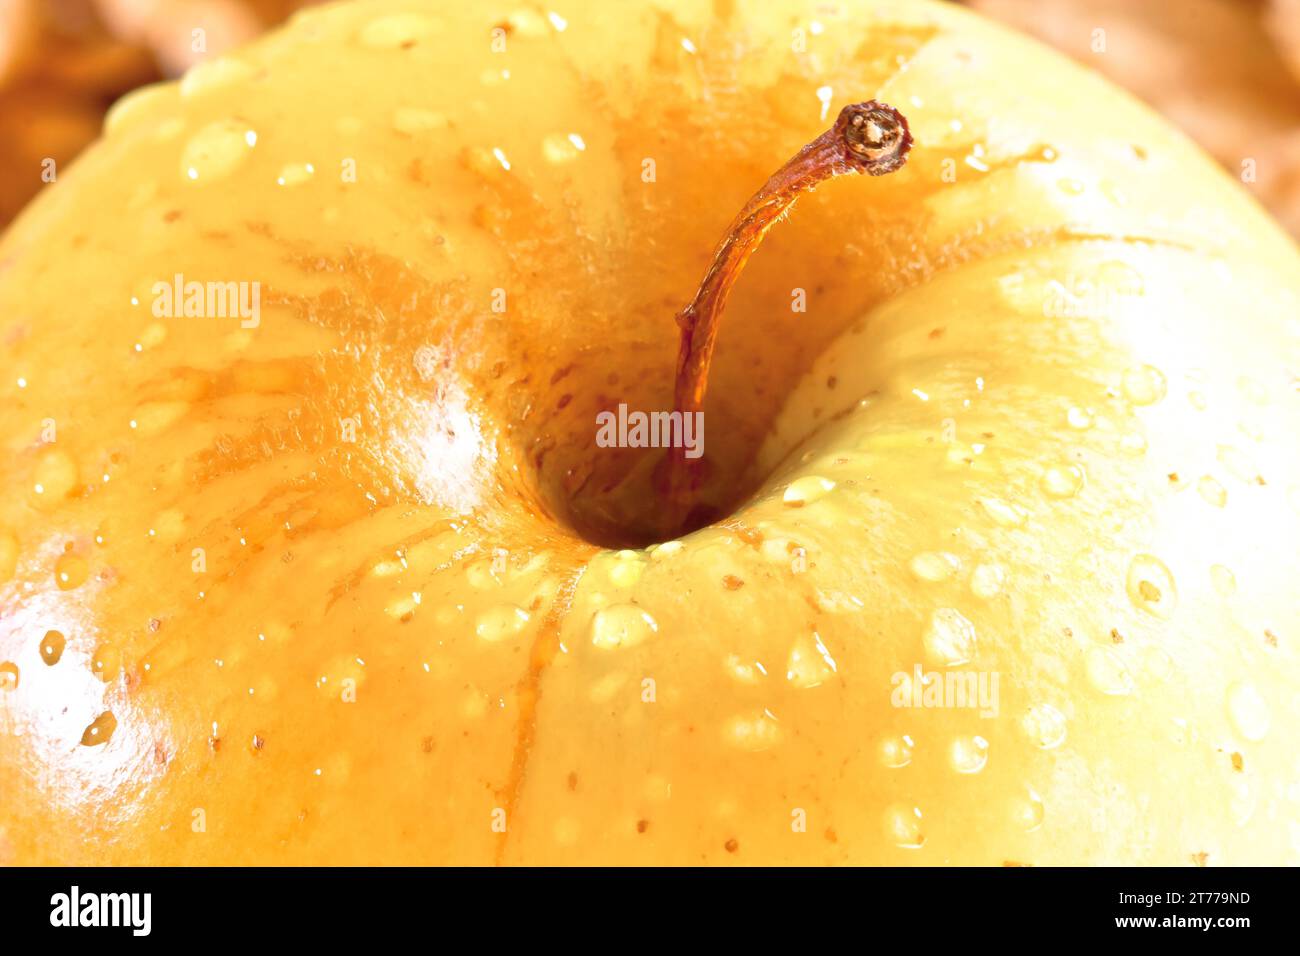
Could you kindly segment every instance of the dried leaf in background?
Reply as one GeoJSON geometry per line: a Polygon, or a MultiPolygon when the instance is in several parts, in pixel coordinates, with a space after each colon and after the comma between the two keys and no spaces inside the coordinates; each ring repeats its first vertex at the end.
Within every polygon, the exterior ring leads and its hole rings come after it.
{"type": "Polygon", "coordinates": [[[46,182],[42,177],[51,159],[59,171],[99,134],[104,113],[115,100],[135,87],[183,73],[190,65],[250,40],[306,3],[289,0],[0,0],[0,175],[0,227],[9,222],[46,182]],[[198,29],[203,30],[201,45],[195,42],[198,29]]]}
{"type": "Polygon", "coordinates": [[[968,6],[1047,43],[1133,92],[1184,130],[1232,174],[1240,176],[1243,160],[1254,160],[1255,182],[1245,184],[1294,235],[1300,236],[1300,52],[1300,0],[1142,0],[967,0],[968,6]],[[1104,49],[1096,50],[1096,30],[1104,30],[1104,49]]]}

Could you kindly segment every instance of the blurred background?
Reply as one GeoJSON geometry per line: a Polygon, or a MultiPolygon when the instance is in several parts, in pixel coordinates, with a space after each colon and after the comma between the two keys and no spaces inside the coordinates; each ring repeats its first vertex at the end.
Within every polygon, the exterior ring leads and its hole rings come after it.
{"type": "MultiPolygon", "coordinates": [[[[1035,37],[1111,78],[1167,116],[1238,177],[1245,159],[1254,160],[1256,180],[1248,186],[1293,235],[1300,237],[1300,0],[962,0],[966,5],[1035,37]],[[1098,30],[1104,30],[1104,49],[1097,49],[1098,30]]],[[[115,99],[136,86],[179,75],[195,60],[214,56],[266,30],[313,0],[0,0],[0,229],[41,189],[42,161],[49,156],[61,167],[98,135],[104,111],[115,99]],[[195,53],[191,37],[201,27],[207,50],[195,53]]]]}

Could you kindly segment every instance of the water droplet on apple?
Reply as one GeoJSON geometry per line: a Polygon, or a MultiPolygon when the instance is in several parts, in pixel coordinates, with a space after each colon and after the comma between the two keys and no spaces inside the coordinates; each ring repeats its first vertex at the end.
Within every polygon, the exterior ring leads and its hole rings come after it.
{"type": "Polygon", "coordinates": [[[1059,465],[1054,465],[1046,469],[1041,480],[1041,485],[1045,494],[1051,497],[1061,499],[1073,497],[1081,490],[1085,482],[1085,475],[1081,466],[1071,463],[1059,465]]]}
{"type": "Polygon", "coordinates": [[[909,765],[912,759],[914,746],[912,738],[906,735],[886,737],[880,744],[880,754],[882,762],[886,767],[893,769],[899,769],[909,765]]]}
{"type": "Polygon", "coordinates": [[[46,664],[52,666],[58,663],[65,648],[66,642],[64,635],[60,631],[51,629],[45,633],[40,645],[40,653],[43,660],[46,664]]]}
{"type": "Polygon", "coordinates": [[[1127,664],[1116,651],[1108,647],[1092,647],[1086,655],[1085,668],[1088,681],[1097,691],[1110,696],[1124,696],[1133,692],[1135,685],[1133,676],[1127,664]]]}
{"type": "Polygon", "coordinates": [[[730,654],[724,659],[723,664],[725,671],[735,680],[740,683],[750,685],[756,685],[764,675],[757,663],[744,661],[738,654],[730,654]]]}
{"type": "Polygon", "coordinates": [[[422,596],[419,592],[409,592],[411,593],[400,594],[390,600],[384,607],[384,611],[389,617],[404,623],[409,622],[414,616],[421,604],[422,596]]]}
{"type": "Polygon", "coordinates": [[[42,452],[37,461],[33,477],[32,491],[38,501],[53,504],[67,497],[76,487],[79,475],[78,467],[72,456],[62,449],[51,448],[42,452]]]}
{"type": "Polygon", "coordinates": [[[951,667],[968,662],[974,656],[976,645],[976,632],[973,623],[953,608],[941,608],[934,611],[923,638],[924,649],[929,660],[942,666],[951,667]]]}
{"type": "Polygon", "coordinates": [[[501,641],[517,635],[524,629],[530,618],[527,611],[513,604],[503,604],[488,609],[478,616],[475,627],[475,633],[480,639],[491,642],[501,641]]]}
{"type": "Polygon", "coordinates": [[[1067,413],[1067,424],[1072,428],[1078,430],[1085,430],[1091,427],[1093,420],[1091,413],[1082,408],[1076,406],[1070,408],[1067,413]]]}
{"type": "Polygon", "coordinates": [[[1227,492],[1223,485],[1211,476],[1201,476],[1197,483],[1197,489],[1202,499],[1212,506],[1220,508],[1226,506],[1227,492]]]}
{"type": "Polygon", "coordinates": [[[157,107],[170,98],[171,90],[163,84],[158,83],[139,87],[122,96],[109,108],[104,121],[105,134],[115,135],[135,120],[157,112],[157,107]]]}
{"type": "Polygon", "coordinates": [[[1247,682],[1235,682],[1227,690],[1227,709],[1232,724],[1245,739],[1253,742],[1261,740],[1267,735],[1271,722],[1269,710],[1266,702],[1254,685],[1247,682]]]}
{"type": "Polygon", "coordinates": [[[545,18],[540,14],[534,11],[526,9],[519,9],[506,16],[506,22],[516,35],[527,38],[539,38],[548,36],[550,31],[545,18]]]}
{"type": "Polygon", "coordinates": [[[1267,434],[1266,427],[1256,414],[1247,412],[1238,423],[1238,428],[1241,433],[1253,441],[1260,442],[1266,438],[1267,434]]]}
{"type": "Polygon", "coordinates": [[[1248,376],[1241,376],[1237,383],[1239,392],[1247,401],[1257,405],[1263,405],[1268,403],[1269,395],[1267,387],[1255,379],[1248,376]]]}
{"type": "Polygon", "coordinates": [[[1131,432],[1124,435],[1120,440],[1120,450],[1125,454],[1136,457],[1144,454],[1147,448],[1147,440],[1143,435],[1137,432],[1131,432]]]}
{"type": "Polygon", "coordinates": [[[982,771],[987,764],[989,745],[987,740],[979,736],[961,736],[953,740],[949,753],[951,765],[956,772],[964,774],[973,774],[982,771]]]}
{"type": "Polygon", "coordinates": [[[1021,725],[1025,733],[1035,746],[1045,750],[1053,749],[1063,744],[1067,734],[1067,720],[1059,710],[1049,704],[1042,703],[1031,707],[1022,718],[1021,725]]]}
{"type": "Polygon", "coordinates": [[[836,664],[819,635],[815,631],[810,635],[802,635],[795,640],[788,654],[786,676],[791,685],[803,689],[818,687],[833,677],[836,671],[836,664]]]}
{"type": "Polygon", "coordinates": [[[363,28],[358,36],[358,40],[363,47],[380,50],[408,49],[437,32],[441,26],[439,22],[428,17],[413,13],[401,13],[383,16],[371,21],[363,28]]]}
{"type": "Polygon", "coordinates": [[[1005,584],[1006,578],[1006,572],[1000,565],[993,563],[981,563],[975,567],[972,573],[970,583],[970,589],[975,596],[983,600],[990,600],[1001,592],[1005,584]]]}
{"type": "Polygon", "coordinates": [[[933,582],[938,582],[948,579],[960,571],[961,561],[957,556],[947,552],[922,552],[913,558],[910,566],[913,573],[922,580],[933,582]]]}
{"type": "Polygon", "coordinates": [[[255,73],[254,69],[245,62],[229,57],[223,57],[219,59],[201,62],[190,68],[182,78],[179,84],[179,92],[182,98],[193,98],[234,84],[249,78],[255,73]]]}
{"type": "Polygon", "coordinates": [[[83,584],[89,575],[89,563],[83,558],[74,554],[64,554],[56,562],[54,572],[55,581],[60,590],[71,590],[83,584]]]}
{"type": "Polygon", "coordinates": [[[1173,672],[1174,664],[1173,659],[1170,654],[1160,647],[1151,646],[1142,650],[1141,655],[1142,672],[1144,677],[1153,682],[1159,683],[1168,679],[1173,672]]]}
{"type": "Polygon", "coordinates": [[[311,180],[315,172],[315,166],[310,163],[291,163],[283,166],[276,181],[279,186],[290,187],[300,185],[311,180]]]}
{"type": "Polygon", "coordinates": [[[106,744],[111,738],[117,726],[117,719],[111,712],[107,711],[100,715],[90,724],[86,727],[80,741],[82,746],[95,746],[106,744]]]}
{"type": "Polygon", "coordinates": [[[1248,780],[1238,778],[1230,781],[1229,786],[1231,793],[1229,804],[1229,809],[1235,824],[1240,827],[1246,825],[1254,815],[1257,804],[1256,793],[1248,780]]]}
{"type": "Polygon", "coordinates": [[[1143,406],[1155,404],[1165,397],[1167,386],[1165,376],[1157,369],[1150,365],[1142,365],[1124,372],[1122,386],[1124,393],[1133,404],[1143,406]]]}
{"type": "Polygon", "coordinates": [[[922,814],[919,808],[902,804],[896,804],[886,809],[884,817],[884,830],[887,839],[896,846],[907,849],[920,849],[926,841],[922,826],[922,814]]]}
{"type": "Polygon", "coordinates": [[[590,628],[591,641],[595,646],[605,649],[613,649],[636,646],[654,635],[658,629],[657,623],[649,613],[634,604],[615,604],[597,611],[593,616],[590,628]]]}
{"type": "Polygon", "coordinates": [[[18,687],[20,678],[20,671],[18,667],[15,663],[8,661],[0,662],[0,690],[5,692],[14,690],[18,687]]]}
{"type": "Polygon", "coordinates": [[[673,540],[657,545],[650,553],[651,559],[657,562],[665,560],[673,556],[681,553],[684,548],[684,544],[679,540],[673,540]]]}
{"type": "Polygon", "coordinates": [[[203,183],[219,180],[231,174],[248,158],[257,142],[257,134],[246,123],[232,119],[211,122],[193,135],[182,150],[180,165],[181,177],[187,181],[203,183]]]}
{"type": "Polygon", "coordinates": [[[1128,194],[1120,187],[1112,181],[1106,180],[1099,184],[1100,191],[1114,204],[1121,207],[1128,205],[1129,201],[1128,194]]]}
{"type": "Polygon", "coordinates": [[[980,502],[987,515],[995,521],[998,525],[1006,527],[1017,527],[1025,523],[1026,517],[1025,511],[1018,506],[999,498],[982,498],[980,502]]]}
{"type": "Polygon", "coordinates": [[[188,402],[180,401],[145,402],[136,407],[132,414],[132,426],[142,437],[151,437],[161,433],[184,416],[191,407],[188,402]]]}
{"type": "Polygon", "coordinates": [[[416,135],[422,133],[444,129],[449,124],[445,114],[425,109],[406,107],[397,109],[393,115],[393,126],[396,131],[408,135],[416,135]]]}
{"type": "Polygon", "coordinates": [[[107,683],[116,680],[122,670],[123,658],[120,648],[110,642],[106,642],[100,645],[91,656],[90,665],[93,674],[102,681],[107,683]]]}
{"type": "Polygon", "coordinates": [[[835,481],[820,476],[808,475],[795,480],[784,490],[783,501],[787,506],[796,507],[811,503],[821,498],[835,488],[835,481]]]}
{"type": "Polygon", "coordinates": [[[623,550],[616,553],[609,569],[609,579],[615,587],[626,588],[634,586],[643,574],[646,564],[646,560],[640,552],[629,550],[623,550]]]}
{"type": "Polygon", "coordinates": [[[1216,564],[1210,567],[1210,578],[1213,586],[1217,593],[1225,598],[1235,594],[1237,587],[1235,576],[1231,570],[1223,565],[1216,564]]]}
{"type": "Polygon", "coordinates": [[[724,729],[724,734],[728,742],[739,749],[751,752],[758,752],[766,750],[778,744],[783,736],[780,725],[769,712],[765,711],[755,714],[737,715],[728,720],[724,729]]]}
{"type": "Polygon", "coordinates": [[[156,347],[164,342],[167,336],[167,327],[161,323],[154,322],[145,327],[140,334],[137,341],[142,350],[148,350],[156,347]]]}
{"type": "Polygon", "coordinates": [[[543,157],[550,163],[557,165],[567,164],[577,159],[585,149],[585,143],[582,138],[574,134],[553,133],[545,137],[542,142],[542,149],[543,157]]]}
{"type": "Polygon", "coordinates": [[[1223,445],[1219,447],[1217,456],[1219,461],[1229,472],[1233,477],[1245,483],[1255,484],[1259,482],[1260,474],[1253,460],[1247,454],[1232,446],[1223,445]]]}
{"type": "Polygon", "coordinates": [[[186,516],[180,509],[170,508],[160,512],[155,516],[147,534],[149,538],[160,543],[173,543],[179,541],[186,531],[186,516]]]}
{"type": "Polygon", "coordinates": [[[1020,827],[1027,832],[1035,831],[1042,825],[1045,815],[1045,806],[1040,796],[1034,790],[1030,789],[1013,803],[1012,810],[1013,818],[1020,827]]]}
{"type": "Polygon", "coordinates": [[[1161,560],[1149,554],[1138,554],[1130,563],[1126,581],[1126,586],[1130,599],[1135,606],[1161,618],[1168,618],[1173,612],[1177,604],[1177,591],[1172,574],[1161,560]]]}
{"type": "Polygon", "coordinates": [[[1078,178],[1060,178],[1056,184],[1059,190],[1067,195],[1074,196],[1081,195],[1085,190],[1085,186],[1078,178]]]}

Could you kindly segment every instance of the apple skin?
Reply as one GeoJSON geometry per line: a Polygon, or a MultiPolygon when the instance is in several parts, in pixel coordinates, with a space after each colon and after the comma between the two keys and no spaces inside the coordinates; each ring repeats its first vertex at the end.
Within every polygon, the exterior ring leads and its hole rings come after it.
{"type": "Polygon", "coordinates": [[[813,34],[807,4],[574,3],[559,22],[472,5],[378,4],[322,7],[185,81],[134,94],[112,114],[105,137],[28,209],[0,243],[0,438],[0,659],[16,670],[0,674],[0,864],[495,863],[1244,864],[1300,861],[1297,465],[1300,255],[1242,189],[1144,107],[1066,60],[955,8],[922,3],[846,3],[813,34]],[[905,111],[917,141],[907,168],[883,179],[841,178],[806,198],[756,255],[730,302],[705,413],[713,525],[650,551],[599,548],[654,512],[649,455],[595,448],[595,412],[618,405],[659,410],[671,395],[675,312],[689,297],[723,228],[761,181],[848,102],[876,97],[905,111]],[[154,317],[154,282],[188,280],[261,282],[261,320],[154,317]],[[998,713],[892,706],[895,673],[952,670],[999,674],[998,713]],[[66,640],[57,664],[42,659],[51,629],[66,640]],[[800,491],[834,488],[796,508],[800,491]]]}

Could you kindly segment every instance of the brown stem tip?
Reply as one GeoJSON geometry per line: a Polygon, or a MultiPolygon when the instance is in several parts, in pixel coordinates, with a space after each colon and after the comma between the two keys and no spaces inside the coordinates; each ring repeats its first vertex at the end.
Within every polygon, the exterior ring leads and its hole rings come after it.
{"type": "Polygon", "coordinates": [[[892,107],[872,100],[864,103],[847,106],[842,110],[833,129],[841,136],[854,160],[858,161],[862,171],[874,176],[890,173],[904,165],[913,142],[905,116],[892,107]]]}
{"type": "MultiPolygon", "coordinates": [[[[874,100],[843,107],[833,126],[805,146],[782,166],[745,205],[717,247],[712,261],[692,301],[676,316],[681,333],[675,389],[675,410],[684,414],[701,411],[707,386],[709,369],[722,313],[731,290],[741,271],[772,225],[786,213],[801,194],[836,176],[853,173],[881,176],[903,167],[913,142],[905,116],[892,107],[874,100]]],[[[678,447],[669,455],[666,497],[670,524],[679,524],[686,516],[693,487],[693,464],[678,447]]]]}

